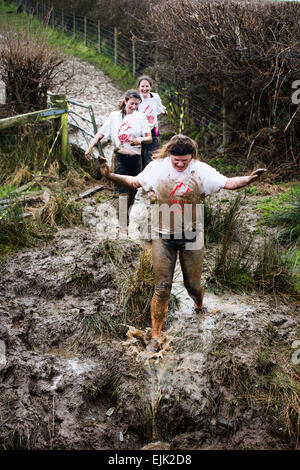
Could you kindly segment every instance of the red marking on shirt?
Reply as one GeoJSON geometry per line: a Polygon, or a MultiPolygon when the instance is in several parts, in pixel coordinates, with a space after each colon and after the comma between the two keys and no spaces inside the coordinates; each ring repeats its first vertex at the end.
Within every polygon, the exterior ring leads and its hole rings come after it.
{"type": "Polygon", "coordinates": [[[181,183],[177,185],[175,189],[170,193],[169,198],[169,204],[176,204],[183,212],[184,208],[184,204],[186,204],[189,202],[185,200],[184,199],[173,199],[174,195],[176,197],[176,196],[180,198],[185,196],[189,191],[190,193],[190,188],[186,186],[182,181],[181,183]],[[175,195],[181,189],[184,191],[183,194],[179,194],[175,195]]]}
{"type": "Polygon", "coordinates": [[[182,182],[178,185],[177,185],[175,189],[171,192],[169,197],[173,196],[178,190],[182,187],[186,188],[186,191],[181,195],[183,196],[187,194],[190,190],[190,188],[189,188],[182,182]]]}
{"type": "Polygon", "coordinates": [[[129,124],[125,123],[123,123],[118,130],[118,138],[121,143],[130,142],[131,142],[132,138],[132,134],[127,132],[131,129],[131,126],[129,124]],[[124,129],[123,127],[124,125],[124,129]]]}
{"type": "Polygon", "coordinates": [[[154,122],[153,110],[148,104],[142,113],[146,114],[147,122],[148,120],[149,124],[153,124],[154,122]]]}

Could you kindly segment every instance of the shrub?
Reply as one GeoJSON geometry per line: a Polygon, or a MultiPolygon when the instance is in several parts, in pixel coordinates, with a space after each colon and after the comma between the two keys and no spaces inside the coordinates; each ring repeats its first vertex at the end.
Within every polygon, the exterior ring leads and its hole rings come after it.
{"type": "Polygon", "coordinates": [[[30,29],[30,23],[28,28],[24,26],[18,30],[14,28],[14,25],[8,24],[2,33],[2,43],[0,60],[1,70],[1,78],[6,86],[6,96],[12,112],[18,114],[25,113],[30,111],[42,109],[47,107],[47,93],[48,89],[58,83],[57,76],[57,69],[63,61],[60,53],[48,47],[47,42],[47,36],[44,29],[40,28],[34,31],[30,29]]]}
{"type": "Polygon", "coordinates": [[[300,13],[300,6],[295,2],[246,2],[234,0],[220,0],[197,2],[190,0],[167,0],[156,5],[153,12],[153,27],[159,50],[160,78],[180,90],[183,86],[186,105],[186,113],[206,133],[210,133],[210,126],[214,127],[213,146],[222,146],[224,151],[230,144],[237,143],[232,153],[243,154],[245,162],[252,165],[259,160],[272,169],[277,176],[289,173],[293,175],[299,164],[299,142],[296,137],[299,132],[299,119],[291,102],[292,81],[299,79],[300,62],[298,57],[299,43],[298,25],[300,13]]]}

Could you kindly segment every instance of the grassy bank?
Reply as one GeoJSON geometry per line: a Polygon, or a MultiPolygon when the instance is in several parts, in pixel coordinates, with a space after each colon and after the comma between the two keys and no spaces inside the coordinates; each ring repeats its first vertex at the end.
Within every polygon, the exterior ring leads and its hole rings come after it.
{"type": "Polygon", "coordinates": [[[49,46],[59,49],[64,53],[72,55],[81,59],[97,67],[102,70],[117,84],[125,90],[136,86],[136,80],[129,69],[115,64],[113,59],[104,54],[100,53],[94,48],[85,46],[83,41],[74,40],[70,33],[44,25],[39,20],[24,13],[18,15],[7,12],[16,10],[16,4],[6,4],[0,0],[0,11],[1,17],[0,30],[7,25],[14,25],[17,30],[27,24],[33,35],[42,35],[46,37],[49,46]]]}

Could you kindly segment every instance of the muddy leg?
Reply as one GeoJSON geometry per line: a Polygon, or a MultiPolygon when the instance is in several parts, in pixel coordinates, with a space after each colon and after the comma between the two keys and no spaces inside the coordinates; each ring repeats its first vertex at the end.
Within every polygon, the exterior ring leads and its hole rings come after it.
{"type": "Polygon", "coordinates": [[[152,334],[152,338],[159,338],[161,334],[161,331],[167,315],[168,309],[168,303],[171,290],[173,277],[177,254],[177,250],[171,247],[169,240],[164,240],[160,238],[152,241],[152,259],[155,275],[155,290],[151,304],[152,334]]]}
{"type": "Polygon", "coordinates": [[[155,338],[159,338],[161,335],[161,331],[167,315],[168,309],[168,298],[165,302],[161,300],[159,301],[154,298],[153,297],[151,304],[151,308],[152,330],[152,337],[155,338]]]}
{"type": "Polygon", "coordinates": [[[194,300],[196,309],[202,312],[203,308],[204,289],[201,285],[201,280],[202,268],[204,253],[204,247],[199,250],[188,250],[184,249],[180,250],[180,261],[182,269],[185,288],[186,288],[190,297],[194,300]]]}

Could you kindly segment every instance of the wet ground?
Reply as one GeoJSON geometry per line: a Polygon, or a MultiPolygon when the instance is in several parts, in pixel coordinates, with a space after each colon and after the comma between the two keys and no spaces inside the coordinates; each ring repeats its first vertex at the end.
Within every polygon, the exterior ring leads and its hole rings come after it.
{"type": "MultiPolygon", "coordinates": [[[[90,227],[60,230],[53,241],[42,249],[23,250],[10,258],[1,277],[0,335],[2,348],[0,405],[1,413],[1,441],[4,448],[57,449],[139,449],[143,447],[180,449],[287,448],[284,435],[280,436],[280,426],[275,427],[263,402],[247,403],[247,392],[239,381],[246,381],[249,390],[258,386],[263,398],[265,392],[258,359],[270,332],[288,349],[297,338],[299,318],[292,307],[280,305],[275,309],[271,299],[263,299],[256,296],[216,295],[207,293],[204,301],[210,313],[199,317],[193,313],[192,304],[183,287],[179,268],[174,283],[174,292],[181,300],[180,308],[170,316],[164,330],[161,351],[151,354],[145,350],[150,337],[150,325],[142,330],[134,327],[108,338],[101,328],[101,311],[108,318],[121,321],[122,305],[118,299],[119,270],[97,249],[99,242],[97,235],[90,227]]],[[[277,362],[271,354],[271,366],[277,362]]],[[[128,242],[128,257],[132,251],[128,242]]],[[[132,263],[136,255],[131,254],[132,263]]]]}
{"type": "MultiPolygon", "coordinates": [[[[256,294],[244,295],[206,293],[204,299],[209,312],[201,317],[193,313],[192,303],[184,289],[178,265],[172,292],[182,301],[176,311],[169,315],[164,328],[161,351],[154,354],[146,353],[146,345],[150,338],[150,323],[142,330],[134,325],[124,326],[124,306],[120,299],[120,287],[125,275],[134,272],[140,244],[127,239],[122,241],[123,265],[118,265],[100,243],[99,229],[103,224],[103,207],[99,211],[95,200],[86,206],[83,227],[59,229],[53,240],[40,248],[23,250],[9,257],[0,275],[0,444],[5,449],[286,449],[294,446],[275,405],[270,399],[273,383],[270,378],[275,370],[290,370],[292,345],[299,335],[299,314],[294,303],[256,294]]],[[[75,60],[77,74],[67,96],[95,105],[96,122],[100,123],[113,108],[121,94],[104,74],[75,60]]],[[[140,193],[131,216],[131,228],[136,222],[146,201],[140,193]]],[[[207,263],[204,267],[204,278],[209,270],[207,263]]]]}

